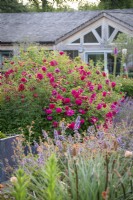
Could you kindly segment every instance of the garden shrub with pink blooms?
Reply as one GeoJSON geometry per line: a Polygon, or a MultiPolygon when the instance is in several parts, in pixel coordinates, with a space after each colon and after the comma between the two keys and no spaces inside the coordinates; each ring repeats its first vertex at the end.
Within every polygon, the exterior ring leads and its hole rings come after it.
{"type": "Polygon", "coordinates": [[[73,134],[75,129],[82,133],[91,125],[93,125],[97,128],[102,125],[106,128],[108,128],[108,124],[116,114],[119,103],[123,98],[123,94],[120,91],[120,86],[109,80],[105,72],[101,72],[95,67],[86,65],[78,57],[74,60],[72,60],[63,52],[54,52],[44,51],[43,49],[39,50],[36,48],[31,47],[26,51],[21,50],[19,57],[12,58],[14,59],[6,63],[7,71],[0,75],[0,132],[17,134],[22,128],[28,138],[28,131],[25,130],[32,124],[33,134],[31,135],[32,139],[37,139],[42,133],[42,129],[46,130],[53,138],[53,130],[56,129],[60,135],[63,126],[66,134],[73,134]],[[74,123],[77,116],[80,116],[78,122],[74,123]]]}

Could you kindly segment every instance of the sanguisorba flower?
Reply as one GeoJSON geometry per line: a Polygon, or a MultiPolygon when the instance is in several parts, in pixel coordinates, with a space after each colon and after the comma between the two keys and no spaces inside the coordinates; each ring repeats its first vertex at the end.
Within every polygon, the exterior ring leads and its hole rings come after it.
{"type": "Polygon", "coordinates": [[[43,74],[39,73],[38,73],[36,77],[38,78],[36,79],[42,80],[44,78],[43,74]]]}
{"type": "Polygon", "coordinates": [[[25,87],[23,83],[21,83],[20,85],[19,83],[18,91],[22,91],[25,90],[25,87]]]}

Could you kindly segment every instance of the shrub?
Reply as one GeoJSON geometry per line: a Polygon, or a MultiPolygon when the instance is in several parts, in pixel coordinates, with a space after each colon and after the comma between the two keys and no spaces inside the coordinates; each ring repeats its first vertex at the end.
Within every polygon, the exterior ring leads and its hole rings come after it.
{"type": "Polygon", "coordinates": [[[0,139],[5,138],[6,138],[6,135],[0,131],[0,139]]]}
{"type": "MultiPolygon", "coordinates": [[[[34,139],[40,138],[42,128],[48,131],[57,128],[59,135],[61,123],[63,121],[67,128],[66,134],[72,134],[73,130],[75,127],[75,120],[79,115],[81,118],[78,127],[81,131],[87,130],[88,126],[94,124],[97,129],[102,123],[106,129],[108,121],[112,121],[113,116],[118,112],[115,108],[122,96],[119,92],[119,85],[109,80],[105,72],[100,72],[96,67],[88,66],[77,57],[73,62],[69,58],[64,52],[53,52],[49,53],[46,51],[35,48],[29,48],[27,52],[21,51],[20,55],[11,62],[5,64],[10,68],[5,73],[0,75],[0,90],[1,94],[0,103],[0,130],[7,133],[9,132],[14,133],[18,132],[18,128],[25,129],[29,129],[26,127],[32,124],[35,135],[30,136],[34,139]]],[[[27,138],[29,137],[28,133],[25,131],[27,138]]]]}
{"type": "Polygon", "coordinates": [[[125,92],[126,96],[131,97],[133,98],[133,78],[126,78],[116,77],[116,79],[111,79],[115,81],[116,81],[117,84],[120,85],[121,89],[120,89],[124,94],[125,92]]]}

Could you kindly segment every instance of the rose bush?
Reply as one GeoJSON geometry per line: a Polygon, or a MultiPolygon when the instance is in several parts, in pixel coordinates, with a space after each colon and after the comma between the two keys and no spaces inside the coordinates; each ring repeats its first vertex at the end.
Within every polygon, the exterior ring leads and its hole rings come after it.
{"type": "Polygon", "coordinates": [[[87,130],[88,126],[93,124],[97,128],[102,125],[106,128],[108,128],[108,123],[112,121],[113,116],[117,113],[117,108],[119,104],[119,101],[123,99],[123,95],[119,90],[120,87],[116,83],[109,80],[107,74],[98,70],[97,67],[89,66],[82,62],[78,57],[73,61],[63,52],[52,52],[44,51],[43,49],[39,50],[36,48],[30,48],[25,52],[21,50],[19,57],[15,57],[12,62],[9,61],[6,65],[9,69],[4,73],[0,75],[0,90],[1,94],[0,101],[0,130],[5,133],[8,132],[18,132],[18,128],[26,129],[29,127],[26,127],[32,123],[35,134],[31,137],[37,139],[41,133],[42,129],[49,131],[53,128],[57,130],[60,135],[60,128],[62,125],[62,120],[66,127],[68,135],[69,134],[73,133],[73,129],[78,129],[82,132],[87,130]],[[75,120],[79,116],[81,116],[77,127],[76,128],[75,120]]]}

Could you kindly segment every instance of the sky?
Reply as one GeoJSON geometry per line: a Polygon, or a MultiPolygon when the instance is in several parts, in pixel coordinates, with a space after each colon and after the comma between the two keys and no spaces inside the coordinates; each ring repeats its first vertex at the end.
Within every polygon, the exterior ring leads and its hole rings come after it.
{"type": "MultiPolygon", "coordinates": [[[[67,4],[71,5],[69,6],[76,9],[78,6],[78,2],[74,2],[72,3],[70,2],[67,4]]],[[[87,3],[97,3],[101,0],[86,0],[84,0],[89,2],[87,3]]],[[[28,0],[23,0],[23,3],[26,4],[28,0]]]]}

